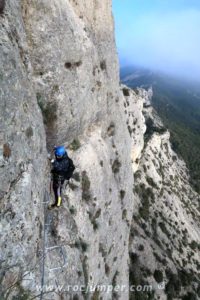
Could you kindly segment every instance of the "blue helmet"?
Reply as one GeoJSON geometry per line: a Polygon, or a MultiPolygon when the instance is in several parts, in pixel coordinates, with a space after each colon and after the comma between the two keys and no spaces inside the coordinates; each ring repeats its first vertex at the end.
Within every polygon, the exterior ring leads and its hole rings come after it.
{"type": "Polygon", "coordinates": [[[66,151],[64,146],[58,146],[54,148],[54,150],[55,156],[60,158],[64,156],[63,155],[67,152],[66,151]]]}

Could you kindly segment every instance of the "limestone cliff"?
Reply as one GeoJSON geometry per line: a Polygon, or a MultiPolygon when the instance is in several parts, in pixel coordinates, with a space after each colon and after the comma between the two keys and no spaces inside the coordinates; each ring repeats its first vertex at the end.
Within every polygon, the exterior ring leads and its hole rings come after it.
{"type": "Polygon", "coordinates": [[[14,283],[18,284],[27,270],[31,270],[37,263],[37,258],[38,252],[41,247],[40,238],[42,222],[41,205],[46,178],[46,141],[45,132],[42,119],[42,115],[37,103],[35,90],[28,70],[32,70],[27,50],[27,40],[23,24],[20,2],[12,1],[1,2],[0,27],[0,54],[1,58],[0,67],[0,195],[1,225],[0,229],[1,243],[0,264],[1,268],[0,279],[0,299],[7,299],[14,283]]]}
{"type": "MultiPolygon", "coordinates": [[[[41,295],[36,289],[37,284],[52,285],[54,290],[57,285],[65,286],[59,294],[52,292],[50,296],[45,291],[41,297],[50,299],[68,299],[69,295],[80,298],[89,297],[88,292],[76,291],[64,291],[69,285],[94,285],[99,284],[112,285],[123,284],[128,286],[128,246],[129,230],[132,217],[132,200],[133,176],[131,162],[131,145],[123,111],[123,97],[119,89],[118,61],[115,48],[111,1],[89,1],[81,2],[62,0],[21,1],[7,0],[1,16],[1,55],[4,63],[1,63],[1,118],[3,118],[2,139],[3,154],[2,159],[2,197],[1,201],[3,222],[1,249],[8,249],[1,254],[2,268],[2,294],[11,298],[18,295],[41,295]],[[49,151],[55,143],[61,143],[67,146],[76,166],[76,173],[68,188],[62,209],[48,212],[46,206],[49,179],[45,148],[46,138],[49,151]],[[18,170],[22,163],[25,169],[18,170]]],[[[106,299],[112,298],[112,292],[99,292],[94,289],[90,296],[101,295],[106,299]]],[[[122,296],[128,298],[127,293],[122,296]]]]}
{"type": "MultiPolygon", "coordinates": [[[[175,287],[172,278],[184,270],[187,274],[184,280],[193,268],[193,274],[188,285],[181,280],[176,297],[184,295],[192,288],[197,296],[197,278],[199,270],[199,254],[198,195],[191,189],[185,165],[171,149],[168,132],[164,129],[162,123],[152,110],[148,101],[152,91],[147,92],[142,90],[132,91],[125,86],[119,87],[119,69],[115,44],[111,0],[86,0],[82,1],[62,0],[9,0],[0,2],[0,94],[1,98],[0,123],[0,180],[1,214],[0,295],[1,299],[92,299],[129,299],[129,284],[137,285],[146,282],[154,285],[158,277],[167,282],[173,292],[155,289],[152,299],[166,299],[166,294],[173,299],[175,287]],[[47,207],[48,202],[53,200],[53,194],[49,196],[50,170],[47,158],[47,151],[51,152],[53,144],[64,144],[77,167],[74,176],[64,191],[62,208],[49,211],[47,207]],[[188,252],[191,246],[197,253],[188,252]],[[126,288],[113,290],[118,285],[126,288]],[[88,286],[91,290],[79,289],[88,286]]],[[[131,299],[149,299],[147,294],[130,293],[131,299]]]]}
{"type": "Polygon", "coordinates": [[[50,147],[56,143],[63,143],[63,141],[69,141],[83,133],[86,128],[91,124],[103,120],[105,128],[109,125],[108,117],[113,109],[118,93],[119,72],[114,39],[113,21],[111,11],[111,0],[99,1],[68,1],[55,0],[51,1],[23,1],[23,16],[33,73],[32,79],[35,86],[38,102],[44,113],[46,126],[48,130],[47,139],[50,147]]]}
{"type": "Polygon", "coordinates": [[[138,286],[149,287],[149,290],[139,292],[135,291],[131,293],[131,299],[199,299],[200,283],[200,257],[199,253],[200,245],[200,196],[190,187],[188,171],[185,164],[176,154],[171,148],[170,139],[170,134],[164,126],[151,105],[152,90],[146,91],[139,89],[136,91],[138,95],[124,87],[126,91],[125,112],[127,112],[128,122],[132,121],[132,111],[137,111],[137,117],[132,128],[134,139],[133,152],[138,155],[135,158],[134,178],[135,176],[134,193],[134,209],[129,242],[130,262],[130,285],[138,286]],[[143,131],[143,144],[140,139],[143,131]]]}

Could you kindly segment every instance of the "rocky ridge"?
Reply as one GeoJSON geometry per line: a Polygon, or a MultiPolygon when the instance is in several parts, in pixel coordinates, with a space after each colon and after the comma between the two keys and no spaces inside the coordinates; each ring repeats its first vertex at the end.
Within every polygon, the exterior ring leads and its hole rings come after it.
{"type": "Polygon", "coordinates": [[[134,127],[135,144],[132,148],[141,149],[140,153],[136,159],[137,163],[137,170],[135,167],[134,202],[134,210],[129,243],[130,247],[130,284],[135,285],[148,285],[153,288],[151,293],[131,293],[132,299],[137,299],[136,296],[142,299],[199,299],[200,260],[199,253],[200,246],[199,221],[199,214],[200,196],[191,188],[190,183],[189,173],[184,162],[180,159],[172,149],[170,142],[170,134],[152,107],[151,102],[152,90],[146,91],[139,89],[135,91],[143,97],[138,98],[131,91],[126,89],[126,103],[134,103],[132,99],[136,99],[141,103],[133,106],[129,105],[126,109],[129,116],[131,111],[140,107],[140,119],[134,127]],[[141,133],[145,127],[145,132],[143,138],[144,143],[139,142],[137,135],[137,130],[141,133]]]}

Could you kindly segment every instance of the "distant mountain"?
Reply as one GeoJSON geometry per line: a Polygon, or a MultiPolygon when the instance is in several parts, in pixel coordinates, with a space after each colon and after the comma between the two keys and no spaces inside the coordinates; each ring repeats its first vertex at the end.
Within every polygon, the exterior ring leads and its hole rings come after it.
{"type": "Polygon", "coordinates": [[[171,131],[171,142],[174,149],[184,159],[187,164],[191,174],[191,182],[199,193],[200,191],[200,86],[196,83],[175,78],[158,72],[154,72],[148,69],[131,66],[121,69],[121,81],[131,88],[141,87],[146,88],[152,86],[154,94],[152,100],[152,104],[162,119],[165,125],[171,131]]]}

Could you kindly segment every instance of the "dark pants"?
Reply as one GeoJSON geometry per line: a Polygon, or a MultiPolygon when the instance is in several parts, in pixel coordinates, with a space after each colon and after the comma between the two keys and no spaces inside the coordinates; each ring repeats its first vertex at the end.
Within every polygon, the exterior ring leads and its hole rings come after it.
{"type": "Polygon", "coordinates": [[[58,188],[60,184],[60,196],[62,193],[62,188],[65,180],[57,181],[59,180],[54,179],[53,182],[53,189],[55,198],[55,202],[54,205],[57,205],[58,203],[58,188]]]}

